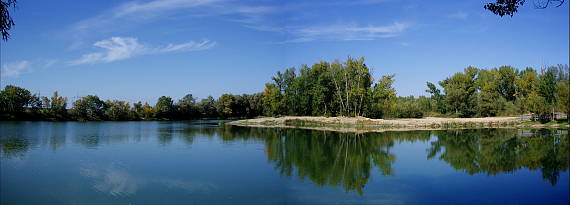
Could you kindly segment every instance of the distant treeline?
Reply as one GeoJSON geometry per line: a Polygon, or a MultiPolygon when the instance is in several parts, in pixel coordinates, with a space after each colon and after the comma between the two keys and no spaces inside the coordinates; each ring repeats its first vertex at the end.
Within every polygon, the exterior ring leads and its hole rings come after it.
{"type": "Polygon", "coordinates": [[[535,113],[548,118],[549,114],[556,111],[569,113],[569,65],[552,66],[538,71],[532,68],[521,70],[508,66],[490,69],[465,68],[463,72],[457,73],[435,84],[428,82],[426,91],[430,96],[410,97],[398,97],[393,86],[395,75],[385,75],[375,82],[363,58],[357,59],[349,58],[344,62],[320,62],[311,66],[303,65],[298,69],[290,68],[276,74],[261,93],[237,95],[225,94],[216,99],[210,97],[198,101],[190,94],[175,102],[171,97],[165,96],[160,97],[154,106],[140,102],[132,104],[128,102],[116,100],[108,100],[104,101],[93,95],[82,97],[68,106],[68,99],[55,93],[50,97],[38,96],[23,88],[8,85],[0,93],[0,117],[4,120],[77,120],[81,121],[100,120],[181,120],[211,118],[251,118],[259,116],[278,116],[285,115],[308,116],[363,116],[373,118],[418,118],[426,115],[435,116],[478,117],[512,115],[535,113]]]}

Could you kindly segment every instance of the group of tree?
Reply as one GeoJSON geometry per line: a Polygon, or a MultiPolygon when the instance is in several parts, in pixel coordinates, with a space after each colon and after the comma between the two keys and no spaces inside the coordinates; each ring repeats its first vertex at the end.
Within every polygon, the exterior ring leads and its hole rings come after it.
{"type": "Polygon", "coordinates": [[[344,62],[320,62],[311,66],[303,65],[297,70],[295,67],[287,69],[283,72],[277,72],[271,83],[267,83],[263,93],[263,99],[265,115],[273,116],[280,115],[317,116],[364,116],[376,118],[405,117],[423,117],[419,104],[415,98],[405,98],[397,97],[396,92],[392,85],[394,81],[395,75],[384,75],[375,83],[370,69],[364,62],[364,58],[355,59],[350,57],[344,62]]]}
{"type": "Polygon", "coordinates": [[[465,117],[509,116],[530,113],[538,114],[543,119],[550,119],[553,112],[569,112],[569,76],[568,65],[561,65],[544,68],[539,71],[532,68],[521,70],[510,66],[488,69],[480,69],[473,67],[466,67],[463,72],[457,73],[439,82],[439,87],[432,83],[428,82],[426,92],[432,96],[408,97],[399,97],[392,85],[395,79],[395,75],[384,75],[375,83],[369,68],[364,63],[364,58],[357,59],[349,58],[344,62],[320,62],[311,66],[303,65],[298,71],[294,68],[287,69],[283,72],[277,72],[271,83],[266,84],[263,101],[265,105],[265,115],[274,116],[278,115],[317,116],[362,116],[374,118],[420,118],[427,114],[431,115],[465,117]]]}
{"type": "Polygon", "coordinates": [[[453,75],[438,83],[443,88],[443,92],[433,83],[427,82],[428,88],[427,92],[431,94],[431,110],[437,112],[462,117],[478,117],[515,115],[529,113],[534,113],[548,120],[554,111],[569,113],[569,65],[559,65],[541,69],[540,72],[532,68],[522,70],[509,66],[503,66],[491,69],[480,69],[473,67],[469,67],[460,72],[453,75]]]}
{"type": "Polygon", "coordinates": [[[385,75],[375,82],[371,71],[365,63],[363,58],[355,59],[350,57],[344,62],[318,62],[311,66],[303,65],[298,69],[293,67],[277,73],[261,93],[237,95],[225,94],[216,99],[211,97],[197,101],[190,93],[176,102],[169,96],[161,96],[153,107],[147,103],[137,102],[131,105],[129,102],[116,100],[101,100],[98,96],[90,95],[77,99],[68,106],[68,99],[60,96],[56,91],[50,98],[33,94],[26,89],[10,85],[0,92],[0,118],[5,119],[48,120],[77,120],[81,121],[102,120],[180,120],[210,118],[251,118],[259,116],[281,116],[285,115],[304,116],[361,116],[373,118],[420,118],[426,115],[465,117],[512,116],[521,114],[534,113],[548,120],[553,112],[569,112],[569,72],[568,65],[551,66],[538,71],[532,68],[522,70],[509,66],[490,69],[479,69],[471,66],[443,80],[436,84],[428,82],[426,91],[431,96],[407,97],[398,96],[393,86],[395,75],[385,75]]]}
{"type": "Polygon", "coordinates": [[[225,94],[216,99],[211,96],[205,99],[198,101],[190,94],[185,96],[177,102],[174,102],[171,97],[163,96],[158,99],[156,104],[152,106],[147,103],[137,102],[131,105],[129,102],[117,100],[108,100],[104,101],[95,95],[89,95],[78,99],[72,103],[70,108],[68,108],[68,98],[62,97],[56,92],[50,97],[39,96],[31,93],[30,91],[16,86],[8,85],[0,93],[0,119],[7,120],[63,120],[94,121],[109,120],[113,121],[136,120],[182,120],[216,118],[250,118],[261,115],[263,107],[262,96],[260,93],[249,95],[250,94],[237,95],[225,94]]]}

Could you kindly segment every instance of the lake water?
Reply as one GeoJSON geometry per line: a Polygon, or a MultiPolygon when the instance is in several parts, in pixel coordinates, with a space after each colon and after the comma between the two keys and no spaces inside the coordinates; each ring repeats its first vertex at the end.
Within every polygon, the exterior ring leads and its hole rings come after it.
{"type": "Polygon", "coordinates": [[[292,129],[221,127],[214,121],[184,122],[0,122],[0,204],[31,204],[133,204],[320,204],[569,204],[569,139],[567,130],[534,130],[496,129],[438,131],[414,131],[354,134],[292,129]]]}

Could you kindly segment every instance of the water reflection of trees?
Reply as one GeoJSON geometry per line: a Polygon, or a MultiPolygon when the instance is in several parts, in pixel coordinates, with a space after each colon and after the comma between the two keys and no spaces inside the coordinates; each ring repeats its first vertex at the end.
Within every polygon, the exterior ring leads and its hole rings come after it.
{"type": "Polygon", "coordinates": [[[347,191],[355,191],[360,194],[368,181],[374,166],[378,168],[383,175],[393,175],[392,165],[397,157],[389,151],[395,142],[403,139],[408,140],[428,140],[430,136],[429,131],[377,133],[359,134],[293,129],[233,128],[229,128],[220,135],[224,140],[247,139],[259,139],[265,142],[268,159],[275,163],[275,167],[282,175],[289,176],[295,175],[302,179],[310,179],[313,183],[323,186],[341,186],[347,191]]]}
{"type": "Polygon", "coordinates": [[[0,139],[1,151],[2,156],[10,158],[23,156],[28,150],[30,146],[30,143],[28,139],[22,138],[2,138],[4,139],[0,139]]]}
{"type": "Polygon", "coordinates": [[[436,136],[432,140],[427,151],[428,159],[439,159],[448,163],[455,169],[464,171],[470,174],[483,173],[490,175],[513,172],[523,168],[541,171],[544,179],[554,185],[558,180],[561,171],[566,171],[569,167],[569,141],[567,132],[551,131],[546,130],[538,131],[521,131],[505,129],[458,130],[436,131],[419,131],[355,134],[292,129],[276,129],[228,127],[220,131],[220,137],[225,141],[246,140],[261,140],[265,142],[265,148],[269,160],[275,163],[276,169],[282,174],[288,176],[296,175],[302,179],[308,179],[318,185],[341,186],[346,190],[361,193],[369,178],[373,166],[378,167],[382,175],[394,175],[392,165],[395,161],[397,156],[390,152],[395,143],[402,142],[429,141],[432,134],[436,136]]]}
{"type": "Polygon", "coordinates": [[[557,183],[560,172],[568,170],[569,166],[569,141],[568,134],[555,134],[554,131],[545,130],[539,131],[532,136],[522,136],[517,130],[501,129],[482,129],[480,130],[460,130],[434,131],[434,135],[438,136],[431,146],[428,151],[428,158],[432,159],[435,158],[442,160],[450,164],[453,168],[465,171],[470,174],[483,173],[490,175],[513,172],[522,168],[526,168],[532,170],[541,170],[544,179],[548,181],[553,185],[557,183]]]}
{"type": "Polygon", "coordinates": [[[354,190],[361,194],[363,189],[369,178],[374,163],[380,169],[383,174],[390,175],[393,173],[391,166],[395,159],[394,155],[390,153],[389,149],[393,146],[393,142],[384,138],[375,138],[357,134],[353,134],[311,131],[302,130],[283,130],[284,134],[269,136],[265,140],[268,159],[275,162],[277,169],[286,176],[290,176],[294,173],[302,179],[309,179],[316,184],[323,185],[341,186],[346,190],[354,190]]]}

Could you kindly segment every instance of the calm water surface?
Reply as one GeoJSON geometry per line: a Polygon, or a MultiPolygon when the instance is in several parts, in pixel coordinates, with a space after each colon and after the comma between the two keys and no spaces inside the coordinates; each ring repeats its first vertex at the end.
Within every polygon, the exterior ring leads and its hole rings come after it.
{"type": "Polygon", "coordinates": [[[417,131],[353,134],[293,129],[219,127],[215,121],[185,122],[0,122],[0,204],[133,204],[400,204],[569,204],[569,140],[567,131],[492,129],[449,131],[417,131]]]}

